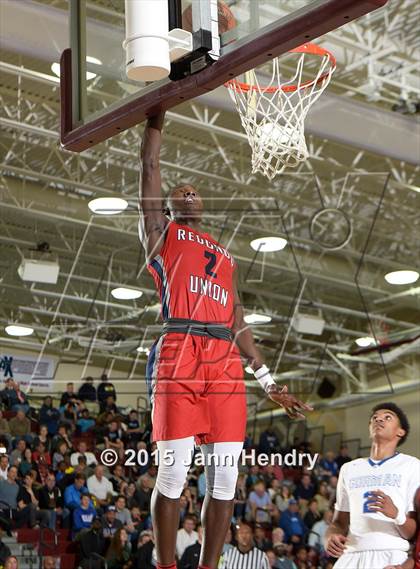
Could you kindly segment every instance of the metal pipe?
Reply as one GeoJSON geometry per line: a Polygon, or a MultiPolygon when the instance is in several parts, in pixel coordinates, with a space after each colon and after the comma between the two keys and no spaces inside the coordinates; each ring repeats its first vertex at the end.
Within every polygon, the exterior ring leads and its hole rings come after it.
{"type": "MultiPolygon", "coordinates": [[[[25,347],[29,349],[32,349],[37,352],[42,348],[41,344],[21,339],[18,345],[16,343],[16,338],[7,338],[0,335],[0,344],[11,344],[13,348],[17,349],[21,349],[25,347]]],[[[45,357],[54,356],[61,356],[63,352],[62,353],[62,349],[57,349],[57,351],[52,350],[49,348],[48,352],[45,357]]],[[[71,350],[66,352],[66,356],[72,356],[80,358],[81,354],[80,350],[71,350]]],[[[112,354],[117,359],[123,361],[127,361],[131,362],[133,359],[132,357],[116,355],[112,354]]],[[[109,354],[101,352],[96,352],[95,357],[102,358],[109,358],[109,354]]],[[[144,360],[144,365],[146,362],[144,360]]]]}
{"type": "Polygon", "coordinates": [[[131,312],[136,309],[132,306],[131,306],[105,301],[95,300],[92,298],[79,297],[66,294],[51,292],[53,291],[46,291],[38,289],[33,288],[29,291],[35,295],[58,298],[64,300],[70,300],[78,302],[86,303],[90,304],[94,302],[99,305],[111,307],[131,312]]]}
{"type": "MultiPolygon", "coordinates": [[[[404,328],[411,329],[413,328],[413,323],[397,320],[379,315],[371,314],[368,315],[364,312],[342,307],[335,306],[315,301],[306,302],[308,303],[302,302],[305,307],[307,303],[310,307],[317,308],[321,308],[335,312],[356,316],[357,316],[366,320],[376,320],[400,326],[404,328]]],[[[241,290],[280,300],[293,301],[294,297],[279,294],[268,291],[263,291],[259,288],[257,292],[252,287],[248,287],[245,285],[241,285],[241,290]]],[[[322,280],[324,278],[322,275],[314,275],[310,274],[311,278],[316,279],[317,276],[322,280]]],[[[239,255],[234,257],[238,259],[242,259],[239,255]]],[[[281,270],[287,270],[283,266],[281,270]]]]}
{"type": "MultiPolygon", "coordinates": [[[[93,284],[97,284],[99,280],[91,277],[75,275],[71,275],[73,279],[78,280],[85,282],[90,282],[93,284]]],[[[151,289],[147,287],[143,286],[139,284],[135,287],[144,292],[144,293],[153,295],[156,294],[155,289],[151,289]]],[[[121,283],[108,280],[107,279],[106,283],[113,287],[122,287],[127,286],[127,283],[121,283]]],[[[60,273],[62,277],[66,277],[69,275],[66,273],[60,273]]]]}
{"type": "MultiPolygon", "coordinates": [[[[18,249],[17,244],[31,249],[34,245],[34,242],[20,239],[16,237],[13,238],[0,235],[0,242],[9,243],[13,245],[18,249]]],[[[54,252],[59,255],[61,254],[68,257],[75,252],[72,250],[64,249],[54,245],[54,252]]],[[[83,262],[87,263],[87,260],[92,260],[96,265],[98,262],[98,254],[95,255],[84,252],[84,258],[83,262]]],[[[154,295],[155,291],[151,289],[139,286],[136,281],[136,287],[141,289],[154,295]]],[[[77,275],[72,275],[75,280],[90,281],[89,277],[81,277],[77,275]]],[[[132,268],[132,262],[131,264],[125,259],[120,259],[120,265],[128,265],[132,268]]],[[[103,229],[101,230],[107,231],[108,227],[93,225],[93,227],[103,229]]],[[[126,286],[128,283],[119,283],[114,286],[126,286]]],[[[127,231],[119,230],[116,228],[121,234],[127,235],[127,231]]],[[[59,276],[66,276],[68,273],[60,272],[59,276]]],[[[97,282],[97,280],[93,278],[92,282],[97,282]]],[[[39,210],[33,210],[35,214],[39,210]]],[[[63,222],[66,218],[63,215],[63,222]]],[[[26,212],[30,210],[23,210],[26,212]]]]}
{"type": "MultiPolygon", "coordinates": [[[[32,294],[36,296],[42,296],[74,301],[84,303],[92,303],[94,299],[90,298],[80,297],[56,292],[43,290],[34,288],[29,289],[25,289],[25,291],[32,294]]],[[[104,306],[111,306],[111,307],[132,312],[136,307],[104,301],[96,301],[96,304],[100,304],[104,306]]],[[[19,287],[18,287],[4,283],[1,284],[2,287],[11,288],[21,290],[23,290],[19,287]]]]}
{"type": "Polygon", "coordinates": [[[396,298],[400,298],[406,296],[411,296],[420,295],[420,287],[413,287],[409,289],[402,292],[397,293],[388,295],[383,298],[372,300],[373,304],[378,304],[385,303],[396,298]]]}
{"type": "MultiPolygon", "coordinates": [[[[18,306],[18,311],[39,314],[48,316],[52,316],[54,313],[45,309],[41,309],[33,307],[18,306]]],[[[58,312],[56,317],[72,320],[79,321],[85,323],[86,321],[86,317],[78,316],[74,314],[70,314],[58,312]]],[[[93,323],[96,320],[91,319],[93,323]]]]}
{"type": "MultiPolygon", "coordinates": [[[[61,178],[56,175],[50,175],[39,172],[31,172],[26,169],[2,163],[0,167],[3,171],[8,171],[14,174],[18,174],[24,176],[32,176],[32,178],[35,174],[38,179],[55,184],[62,184],[74,188],[75,193],[78,193],[86,197],[85,193],[78,192],[77,190],[80,189],[90,192],[90,197],[98,193],[98,187],[81,182],[75,181],[68,179],[61,178]]],[[[105,188],[101,188],[101,193],[115,196],[115,191],[109,190],[105,188]]],[[[9,204],[2,203],[2,207],[8,207],[9,204]]],[[[86,224],[87,222],[81,219],[79,223],[86,224]]],[[[4,119],[0,119],[0,124],[4,123],[4,119]]]]}

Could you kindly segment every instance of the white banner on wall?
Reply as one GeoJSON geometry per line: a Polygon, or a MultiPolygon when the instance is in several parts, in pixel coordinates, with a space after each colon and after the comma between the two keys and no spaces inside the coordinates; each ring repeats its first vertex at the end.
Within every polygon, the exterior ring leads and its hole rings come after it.
{"type": "Polygon", "coordinates": [[[52,388],[56,365],[56,360],[46,357],[41,358],[37,366],[38,357],[26,355],[15,355],[11,353],[6,353],[0,352],[0,386],[2,389],[4,383],[8,378],[12,378],[20,384],[22,390],[26,391],[28,387],[35,389],[39,388],[46,389],[52,388]]]}

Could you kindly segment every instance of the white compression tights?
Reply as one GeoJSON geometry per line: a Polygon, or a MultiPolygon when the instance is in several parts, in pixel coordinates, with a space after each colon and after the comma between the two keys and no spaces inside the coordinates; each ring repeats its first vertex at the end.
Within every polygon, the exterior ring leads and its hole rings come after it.
{"type": "MultiPolygon", "coordinates": [[[[221,500],[230,500],[234,497],[238,472],[238,460],[243,447],[243,442],[219,442],[201,445],[201,450],[205,458],[205,468],[207,492],[211,497],[221,500]]],[[[159,453],[159,465],[156,486],[160,493],[169,498],[176,499],[181,496],[192,460],[194,449],[194,437],[157,442],[159,453]]]]}

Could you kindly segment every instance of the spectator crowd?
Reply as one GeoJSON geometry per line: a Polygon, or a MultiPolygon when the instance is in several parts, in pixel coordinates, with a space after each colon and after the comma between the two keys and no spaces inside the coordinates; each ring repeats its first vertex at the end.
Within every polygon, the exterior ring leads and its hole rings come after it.
{"type": "MultiPolygon", "coordinates": [[[[151,426],[147,416],[139,415],[136,410],[119,406],[115,387],[104,374],[96,387],[94,379],[88,376],[76,393],[74,384],[69,382],[56,405],[51,395],[45,397],[40,408],[36,408],[13,379],[7,379],[0,396],[0,526],[8,532],[24,527],[35,528],[68,529],[78,548],[78,568],[101,569],[106,561],[108,569],[153,569],[156,563],[150,501],[158,470],[152,455],[157,446],[150,442],[151,426]],[[100,462],[101,451],[106,448],[114,449],[119,462],[109,469],[100,462]],[[142,457],[125,466],[130,448],[132,457],[142,457]]],[[[346,447],[342,447],[338,456],[329,451],[316,462],[314,469],[273,466],[240,465],[231,527],[227,533],[220,568],[248,567],[246,560],[252,558],[256,569],[328,569],[333,564],[324,551],[323,538],[332,518],[339,468],[350,459],[346,447]]],[[[202,539],[200,513],[206,490],[204,467],[192,465],[180,502],[180,526],[178,531],[176,550],[179,569],[197,569],[202,539]]],[[[282,445],[273,429],[267,428],[256,443],[248,436],[244,446],[266,454],[291,451],[282,445]]],[[[0,538],[0,567],[8,567],[10,552],[0,538]]],[[[310,444],[296,441],[293,446],[300,453],[311,452],[310,444]]]]}

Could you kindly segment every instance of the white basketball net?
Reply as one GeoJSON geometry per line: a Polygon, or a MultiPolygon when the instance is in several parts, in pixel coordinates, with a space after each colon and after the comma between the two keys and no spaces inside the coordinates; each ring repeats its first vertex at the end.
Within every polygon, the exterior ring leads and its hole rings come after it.
{"type": "Polygon", "coordinates": [[[320,57],[321,63],[315,79],[308,81],[303,80],[305,64],[315,57],[309,52],[295,54],[299,58],[295,75],[286,82],[282,81],[279,58],[273,58],[271,80],[267,83],[266,77],[264,86],[260,86],[260,81],[254,69],[246,73],[246,85],[235,80],[229,81],[226,85],[239,113],[252,150],[252,173],[260,172],[271,180],[288,167],[295,167],[308,158],[308,151],[305,139],[304,122],[311,105],[319,98],[328,84],[335,69],[335,63],[328,52],[320,57]]]}

